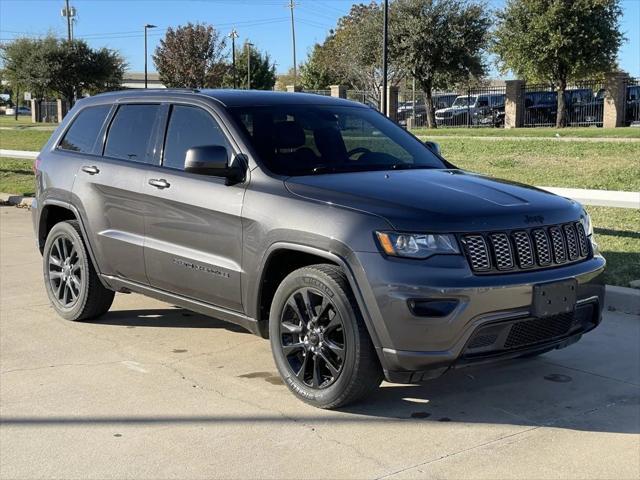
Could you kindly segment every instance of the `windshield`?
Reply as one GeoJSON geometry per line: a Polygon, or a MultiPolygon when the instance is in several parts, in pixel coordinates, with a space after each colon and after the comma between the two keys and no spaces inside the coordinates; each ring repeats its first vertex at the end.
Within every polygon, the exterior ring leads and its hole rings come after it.
{"type": "Polygon", "coordinates": [[[475,104],[477,97],[473,96],[460,96],[455,99],[455,100],[452,106],[455,107],[463,107],[470,106],[474,104],[475,104]]]}
{"type": "Polygon", "coordinates": [[[274,173],[291,176],[343,172],[420,168],[448,168],[445,164],[422,143],[404,130],[372,109],[359,107],[324,105],[274,105],[270,106],[247,106],[230,108],[231,113],[242,128],[266,167],[274,173]]]}

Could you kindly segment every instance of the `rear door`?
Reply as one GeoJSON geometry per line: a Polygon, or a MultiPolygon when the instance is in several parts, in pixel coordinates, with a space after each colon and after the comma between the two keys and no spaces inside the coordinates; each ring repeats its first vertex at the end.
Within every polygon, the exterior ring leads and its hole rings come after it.
{"type": "Polygon", "coordinates": [[[149,169],[143,187],[149,206],[146,221],[145,259],[147,275],[152,286],[211,304],[242,312],[240,285],[242,245],[241,213],[245,189],[245,184],[227,186],[223,178],[186,173],[183,168],[186,151],[193,146],[220,145],[227,147],[231,159],[237,151],[228,134],[212,110],[203,105],[173,104],[170,108],[163,149],[162,165],[149,169]]]}
{"type": "Polygon", "coordinates": [[[99,266],[103,274],[116,276],[143,284],[147,283],[143,253],[144,233],[145,198],[141,193],[148,166],[160,161],[157,149],[158,128],[162,120],[162,106],[156,102],[136,104],[123,104],[115,106],[105,129],[104,141],[98,146],[102,156],[87,157],[80,168],[72,192],[82,202],[84,220],[87,227],[99,266]]]}

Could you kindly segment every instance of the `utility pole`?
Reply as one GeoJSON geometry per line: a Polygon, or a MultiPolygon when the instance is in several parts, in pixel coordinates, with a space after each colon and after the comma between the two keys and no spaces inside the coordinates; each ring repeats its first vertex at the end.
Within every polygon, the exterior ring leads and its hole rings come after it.
{"type": "Polygon", "coordinates": [[[248,42],[246,43],[247,53],[247,90],[251,90],[251,49],[254,45],[252,43],[248,42]]]}
{"type": "Polygon", "coordinates": [[[70,9],[69,0],[66,0],[65,14],[67,21],[67,33],[68,40],[70,43],[72,39],[71,28],[71,13],[70,9]]]}
{"type": "Polygon", "coordinates": [[[144,88],[147,89],[148,85],[148,71],[147,73],[148,68],[147,64],[148,64],[147,41],[147,30],[149,29],[156,28],[156,25],[150,24],[145,24],[144,27],[144,88]]]}
{"type": "Polygon", "coordinates": [[[293,53],[293,63],[294,81],[294,85],[298,84],[297,83],[297,74],[296,51],[296,40],[295,33],[294,10],[295,6],[294,0],[289,0],[289,4],[288,7],[290,8],[291,18],[292,43],[293,53]]]}
{"type": "Polygon", "coordinates": [[[237,87],[236,63],[235,53],[236,55],[235,46],[235,40],[239,35],[234,27],[228,36],[232,39],[232,68],[233,84],[233,88],[236,89],[237,87]]]}
{"type": "Polygon", "coordinates": [[[382,90],[383,88],[382,97],[382,112],[385,116],[388,115],[387,108],[387,85],[388,67],[387,63],[388,55],[388,0],[384,0],[384,9],[383,42],[383,71],[382,76],[383,74],[382,90]]]}

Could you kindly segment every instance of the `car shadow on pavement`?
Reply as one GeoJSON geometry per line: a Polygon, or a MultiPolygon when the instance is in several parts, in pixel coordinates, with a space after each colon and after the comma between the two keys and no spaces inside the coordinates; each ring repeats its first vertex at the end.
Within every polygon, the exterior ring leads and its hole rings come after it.
{"type": "Polygon", "coordinates": [[[640,385],[590,373],[585,370],[568,369],[546,355],[538,358],[511,360],[496,365],[472,367],[452,371],[437,379],[414,385],[386,384],[362,403],[347,407],[341,411],[368,417],[398,419],[410,418],[427,422],[448,422],[542,426],[580,430],[636,434],[640,433],[640,385]]]}
{"type": "Polygon", "coordinates": [[[88,323],[132,327],[152,327],[175,328],[214,328],[224,329],[236,333],[250,333],[245,329],[237,325],[193,312],[179,307],[173,308],[148,309],[132,310],[122,310],[110,311],[98,318],[84,322],[88,323]]]}

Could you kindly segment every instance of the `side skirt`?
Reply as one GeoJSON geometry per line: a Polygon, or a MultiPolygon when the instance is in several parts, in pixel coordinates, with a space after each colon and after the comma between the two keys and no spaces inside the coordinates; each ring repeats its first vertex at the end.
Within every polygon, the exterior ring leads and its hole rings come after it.
{"type": "Polygon", "coordinates": [[[241,313],[219,307],[192,299],[127,280],[118,277],[107,275],[101,275],[104,281],[108,283],[112,289],[117,291],[134,292],[172,304],[211,317],[241,326],[253,334],[260,335],[257,321],[241,313]]]}

